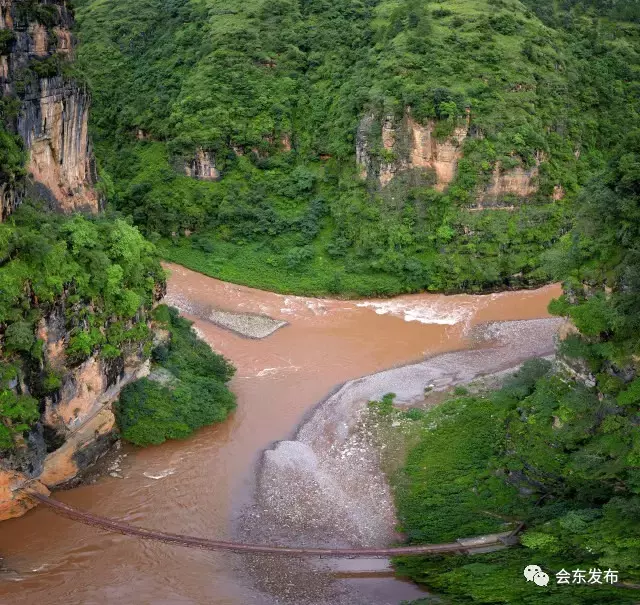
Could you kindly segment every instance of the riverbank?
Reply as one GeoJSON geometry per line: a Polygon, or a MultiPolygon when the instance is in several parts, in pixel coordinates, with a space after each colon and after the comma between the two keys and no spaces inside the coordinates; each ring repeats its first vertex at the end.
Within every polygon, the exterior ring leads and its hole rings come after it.
{"type": "MultiPolygon", "coordinates": [[[[390,297],[426,291],[433,293],[455,294],[468,293],[477,295],[539,288],[549,283],[548,276],[543,272],[539,278],[531,274],[524,280],[521,275],[506,276],[498,283],[494,282],[461,284],[456,282],[446,286],[430,285],[428,281],[413,282],[405,275],[404,279],[396,273],[388,273],[360,267],[360,271],[350,272],[344,270],[344,259],[334,259],[319,249],[311,260],[293,268],[288,267],[281,258],[274,259],[274,255],[264,243],[246,243],[241,246],[222,241],[216,241],[211,250],[206,251],[193,244],[190,237],[181,237],[176,240],[162,239],[157,244],[161,256],[167,262],[178,264],[206,276],[235,284],[286,295],[356,299],[370,297],[390,297]]],[[[440,282],[444,279],[444,275],[439,275],[440,282]]]]}
{"type": "MultiPolygon", "coordinates": [[[[258,468],[255,501],[241,518],[237,531],[241,539],[290,546],[364,547],[394,545],[404,538],[395,531],[397,522],[392,494],[387,475],[390,464],[398,465],[402,447],[408,447],[411,435],[402,435],[403,427],[398,423],[393,446],[383,422],[371,412],[368,401],[381,399],[388,393],[395,392],[397,404],[416,406],[425,405],[425,395],[443,394],[456,386],[474,381],[476,390],[497,383],[526,359],[552,354],[554,335],[562,321],[555,319],[495,323],[476,327],[471,335],[479,349],[435,356],[420,363],[407,365],[349,381],[315,408],[297,430],[293,439],[279,442],[265,452],[258,468]],[[397,450],[391,457],[385,450],[391,446],[397,450]]],[[[335,576],[337,571],[344,571],[341,563],[330,564],[298,560],[282,566],[271,560],[252,557],[251,567],[257,587],[275,601],[311,605],[367,603],[385,604],[398,602],[377,599],[335,576]]],[[[417,593],[399,598],[420,598],[417,593]]]]}
{"type": "MultiPolygon", "coordinates": [[[[289,324],[260,340],[246,338],[201,317],[187,315],[210,346],[231,361],[238,369],[230,385],[238,400],[238,408],[225,422],[199,430],[187,439],[142,449],[123,444],[120,454],[124,459],[108,474],[95,482],[56,494],[56,499],[97,515],[122,519],[131,524],[178,534],[196,535],[216,539],[234,539],[237,513],[250,507],[255,483],[255,469],[262,452],[276,442],[290,439],[304,418],[311,418],[311,409],[338,385],[394,367],[483,345],[474,338],[474,326],[505,320],[547,318],[546,304],[560,292],[558,287],[480,296],[410,295],[382,301],[351,301],[284,296],[222,282],[176,266],[169,266],[168,295],[182,296],[199,308],[214,308],[237,313],[266,315],[289,324]]],[[[178,602],[187,605],[242,605],[269,602],[268,590],[256,586],[256,577],[272,577],[277,584],[283,560],[273,560],[274,575],[261,571],[245,556],[185,550],[161,544],[146,543],[80,526],[39,507],[22,518],[2,523],[2,555],[15,580],[0,585],[1,598],[15,605],[30,605],[35,599],[42,605],[64,602],[139,603],[139,594],[154,602],[178,602]]],[[[344,589],[373,604],[379,595],[388,600],[406,590],[404,598],[417,598],[414,587],[390,577],[362,577],[355,569],[329,569],[323,582],[330,587],[335,575],[344,589]]],[[[294,586],[280,585],[294,594],[306,585],[303,571],[294,586]]]]}

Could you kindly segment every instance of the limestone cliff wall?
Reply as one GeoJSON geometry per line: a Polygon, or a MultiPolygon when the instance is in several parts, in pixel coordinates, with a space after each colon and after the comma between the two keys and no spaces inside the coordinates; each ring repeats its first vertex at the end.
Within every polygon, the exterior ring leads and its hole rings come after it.
{"type": "Polygon", "coordinates": [[[519,198],[526,198],[535,194],[538,190],[538,181],[540,164],[544,158],[540,154],[536,159],[535,165],[530,168],[526,168],[521,166],[516,166],[506,170],[502,168],[500,162],[497,162],[494,168],[489,185],[482,191],[479,194],[477,199],[480,206],[485,205],[491,205],[498,203],[505,198],[511,196],[515,196],[519,198]]]}
{"type": "Polygon", "coordinates": [[[187,176],[203,180],[217,180],[220,178],[220,174],[216,166],[214,153],[200,148],[196,152],[195,157],[185,164],[185,172],[187,176]]]}
{"type": "Polygon", "coordinates": [[[410,166],[417,168],[430,168],[436,171],[436,188],[442,190],[449,185],[455,176],[458,163],[462,155],[462,146],[469,133],[469,115],[464,124],[455,128],[452,135],[439,142],[434,135],[435,122],[430,120],[426,127],[414,121],[409,113],[407,117],[407,125],[411,134],[410,166]]]}
{"type": "Polygon", "coordinates": [[[46,197],[59,209],[65,211],[83,210],[98,211],[98,199],[93,186],[96,180],[95,165],[88,135],[89,95],[75,83],[58,76],[41,79],[24,95],[22,109],[18,122],[18,130],[29,151],[29,171],[41,196],[46,197]]]}
{"type": "Polygon", "coordinates": [[[432,171],[435,177],[435,187],[439,190],[444,190],[451,182],[455,176],[458,163],[462,155],[462,146],[469,133],[469,115],[464,123],[456,127],[451,135],[439,140],[435,135],[436,122],[432,120],[423,125],[412,118],[410,109],[407,109],[401,121],[392,115],[386,115],[380,122],[381,133],[379,142],[373,132],[379,119],[373,114],[367,114],[360,122],[356,139],[356,160],[359,167],[361,178],[375,178],[381,187],[387,186],[397,174],[411,170],[432,171]]]}
{"type": "Polygon", "coordinates": [[[22,187],[17,187],[12,183],[7,182],[3,183],[0,183],[0,222],[5,220],[15,209],[20,204],[23,191],[22,187]]]}
{"type": "MultiPolygon", "coordinates": [[[[82,472],[93,464],[112,444],[116,419],[111,406],[118,398],[123,387],[149,373],[149,362],[144,358],[141,344],[131,345],[121,358],[106,361],[95,354],[76,367],[68,367],[65,350],[69,337],[65,323],[64,307],[58,307],[39,325],[38,336],[43,343],[43,366],[58,370],[63,377],[61,385],[57,392],[41,400],[41,419],[22,445],[11,455],[0,459],[0,521],[23,514],[34,505],[27,496],[15,488],[25,486],[47,493],[51,489],[73,482],[82,472]]],[[[29,393],[29,380],[20,380],[15,387],[29,393]]]]}
{"type": "Polygon", "coordinates": [[[13,40],[0,59],[0,87],[5,97],[15,99],[19,107],[17,114],[7,126],[21,136],[28,154],[28,179],[26,188],[13,187],[10,193],[6,183],[0,185],[3,218],[15,208],[30,188],[36,194],[47,199],[54,208],[67,212],[78,210],[95,211],[99,210],[99,199],[93,187],[96,180],[95,164],[88,133],[88,123],[90,98],[85,88],[68,76],[63,75],[65,63],[73,57],[72,14],[64,0],[34,3],[0,0],[0,29],[13,31],[13,40]]]}
{"type": "MultiPolygon", "coordinates": [[[[385,188],[399,175],[412,171],[420,173],[431,173],[433,187],[442,192],[456,177],[459,162],[463,156],[464,143],[468,138],[475,136],[470,113],[457,124],[448,137],[436,137],[438,123],[432,119],[422,124],[412,116],[411,110],[407,107],[401,120],[393,115],[380,116],[370,112],[361,119],[356,136],[356,160],[361,177],[377,184],[378,188],[385,188]]],[[[511,197],[526,198],[538,193],[540,166],[545,159],[540,153],[535,165],[530,168],[519,166],[507,169],[496,163],[489,183],[476,192],[477,209],[498,204],[505,198],[511,197]]],[[[565,194],[561,187],[557,186],[552,198],[559,199],[565,194]]]]}

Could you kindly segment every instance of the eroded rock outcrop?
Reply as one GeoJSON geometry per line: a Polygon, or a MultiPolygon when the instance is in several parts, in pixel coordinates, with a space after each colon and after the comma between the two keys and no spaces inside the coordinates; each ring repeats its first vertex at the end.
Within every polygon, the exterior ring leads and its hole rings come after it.
{"type": "MultiPolygon", "coordinates": [[[[69,333],[65,325],[65,309],[61,306],[55,308],[38,326],[38,335],[43,347],[43,367],[56,370],[62,377],[61,384],[55,393],[41,399],[42,410],[40,420],[17,449],[0,461],[0,521],[23,514],[32,506],[31,500],[14,488],[25,485],[48,494],[48,489],[71,483],[107,451],[114,441],[113,433],[116,423],[112,405],[118,398],[123,387],[149,373],[149,362],[144,354],[142,342],[124,346],[122,356],[114,359],[104,359],[96,353],[80,364],[70,367],[65,355],[65,349],[69,339],[69,333]]],[[[28,393],[31,387],[28,379],[16,381],[15,388],[28,393]]]]}
{"type": "Polygon", "coordinates": [[[525,198],[535,194],[538,190],[539,167],[542,160],[538,157],[535,165],[530,168],[518,166],[505,170],[504,171],[498,161],[495,165],[489,186],[478,197],[479,203],[493,203],[498,202],[508,196],[515,196],[521,198],[525,198]]]}
{"type": "Polygon", "coordinates": [[[4,182],[6,183],[0,183],[0,221],[4,221],[15,209],[19,204],[21,200],[21,188],[17,189],[13,183],[4,182]]]}
{"type": "MultiPolygon", "coordinates": [[[[356,139],[356,161],[359,168],[360,177],[376,184],[379,188],[384,189],[397,177],[404,174],[414,174],[413,184],[429,184],[439,191],[445,190],[453,181],[456,176],[459,163],[463,156],[463,147],[467,138],[483,136],[471,123],[471,115],[468,110],[465,119],[460,119],[447,136],[438,136],[439,123],[432,119],[423,125],[412,116],[411,109],[407,107],[401,119],[391,114],[381,116],[371,112],[365,115],[359,123],[356,139]],[[416,179],[415,175],[430,175],[431,179],[416,179]]],[[[489,183],[477,190],[473,210],[482,210],[486,208],[509,208],[502,202],[507,199],[511,205],[514,198],[525,199],[537,193],[539,188],[540,167],[546,158],[542,152],[538,152],[534,165],[530,167],[520,165],[505,169],[499,161],[495,163],[489,183]]],[[[565,191],[560,185],[556,185],[551,198],[557,201],[564,197],[565,191]]]]}
{"type": "Polygon", "coordinates": [[[434,169],[436,173],[436,188],[442,190],[452,181],[456,173],[458,163],[462,155],[462,146],[468,135],[470,118],[468,114],[466,121],[463,125],[456,127],[451,135],[440,142],[434,135],[435,121],[430,121],[425,127],[412,119],[410,112],[407,112],[407,125],[411,133],[411,147],[410,166],[416,168],[434,169]]]}
{"type": "MultiPolygon", "coordinates": [[[[48,200],[54,208],[67,212],[79,210],[96,212],[99,208],[99,199],[93,187],[96,180],[95,165],[87,129],[90,98],[84,87],[62,73],[61,64],[73,56],[73,40],[70,31],[73,18],[64,0],[35,3],[3,1],[0,5],[0,29],[11,30],[13,38],[0,59],[0,83],[5,97],[14,97],[20,106],[16,118],[5,125],[22,137],[28,156],[29,182],[39,195],[48,200]],[[47,15],[46,24],[41,21],[43,13],[47,15]],[[44,11],[34,10],[46,7],[44,11]]],[[[3,195],[2,217],[6,217],[24,196],[25,189],[13,187],[13,196],[3,195]]]]}
{"type": "Polygon", "coordinates": [[[0,520],[5,520],[21,516],[31,509],[35,504],[21,488],[27,488],[47,495],[51,492],[39,481],[34,481],[24,474],[9,469],[5,469],[0,466],[0,520]]]}
{"type": "Polygon", "coordinates": [[[217,180],[220,178],[220,174],[216,167],[214,153],[198,147],[194,158],[185,164],[185,171],[188,176],[203,180],[217,180]]]}
{"type": "Polygon", "coordinates": [[[67,211],[81,210],[98,211],[98,199],[92,184],[96,181],[95,166],[88,135],[89,98],[86,92],[73,83],[58,77],[41,79],[25,96],[18,124],[19,132],[29,150],[29,171],[32,175],[39,193],[44,197],[48,197],[60,210],[67,211]]]}
{"type": "Polygon", "coordinates": [[[397,174],[411,170],[428,171],[435,174],[435,187],[441,191],[454,179],[459,160],[462,156],[462,146],[468,135],[470,119],[469,114],[463,123],[457,126],[449,136],[439,139],[435,133],[437,124],[433,119],[423,126],[412,117],[411,110],[407,109],[402,119],[398,120],[392,115],[386,115],[381,121],[372,113],[365,115],[359,125],[356,143],[356,159],[362,178],[376,178],[382,188],[387,186],[397,174]],[[380,138],[376,137],[374,131],[380,122],[380,138]]]}

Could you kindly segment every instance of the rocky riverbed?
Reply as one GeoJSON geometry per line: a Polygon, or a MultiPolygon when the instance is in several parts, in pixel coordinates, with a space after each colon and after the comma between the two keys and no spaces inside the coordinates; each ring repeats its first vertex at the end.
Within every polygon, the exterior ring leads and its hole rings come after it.
{"type": "MultiPolygon", "coordinates": [[[[265,451],[259,466],[254,503],[241,518],[237,534],[246,540],[298,546],[356,547],[389,545],[403,539],[395,531],[396,518],[391,490],[381,464],[386,446],[378,422],[369,412],[368,401],[381,399],[386,393],[396,393],[396,403],[415,405],[425,401],[425,392],[431,396],[486,375],[498,374],[488,379],[489,384],[497,383],[507,369],[516,367],[527,358],[549,355],[553,349],[554,336],[560,323],[557,319],[536,320],[494,323],[477,326],[472,333],[479,349],[436,356],[422,362],[392,369],[348,382],[315,408],[290,440],[281,441],[265,451]]],[[[357,591],[334,573],[344,568],[341,561],[289,561],[284,566],[281,560],[250,557],[249,563],[257,588],[278,602],[314,605],[371,603],[370,595],[357,591]]],[[[396,597],[387,603],[398,603],[396,597]]]]}
{"type": "Polygon", "coordinates": [[[275,319],[267,315],[226,310],[210,305],[199,304],[187,297],[174,293],[169,293],[165,299],[166,303],[179,309],[181,312],[229,330],[246,338],[261,339],[268,337],[279,329],[287,325],[286,321],[275,319]]]}

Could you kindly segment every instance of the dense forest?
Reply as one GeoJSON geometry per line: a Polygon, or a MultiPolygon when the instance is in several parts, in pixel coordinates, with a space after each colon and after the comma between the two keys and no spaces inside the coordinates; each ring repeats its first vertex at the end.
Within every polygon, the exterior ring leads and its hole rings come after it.
{"type": "Polygon", "coordinates": [[[450,603],[570,603],[575,604],[636,603],[640,572],[640,379],[638,369],[640,344],[640,133],[637,129],[622,142],[605,172],[588,185],[579,198],[580,210],[574,231],[565,237],[559,255],[566,276],[564,296],[552,304],[552,310],[567,317],[580,329],[562,340],[557,367],[540,359],[527,364],[499,391],[476,397],[460,394],[440,407],[416,418],[422,426],[418,445],[410,452],[406,465],[395,479],[398,508],[402,527],[412,542],[447,542],[460,536],[503,531],[524,522],[523,547],[470,557],[409,558],[395,562],[399,572],[448,596],[450,603]],[[551,576],[550,586],[542,590],[517,581],[526,566],[535,563],[551,576]],[[591,570],[615,570],[619,588],[587,581],[591,570]],[[585,583],[557,584],[557,572],[584,570],[585,583]]]}
{"type": "Polygon", "coordinates": [[[210,347],[193,332],[189,321],[179,316],[177,310],[160,304],[153,312],[154,325],[168,333],[166,340],[157,343],[151,353],[153,369],[150,375],[128,385],[124,388],[116,405],[116,417],[123,438],[137,445],[143,446],[162,443],[168,439],[178,439],[187,437],[195,430],[203,426],[223,421],[235,407],[235,396],[228,389],[226,385],[236,371],[231,364],[221,356],[213,352],[210,347]]]}
{"type": "Polygon", "coordinates": [[[473,291],[540,284],[550,278],[540,258],[568,229],[578,191],[605,163],[614,145],[638,118],[638,9],[633,3],[545,2],[520,3],[514,0],[458,0],[451,2],[368,0],[303,1],[143,0],[121,3],[78,1],[79,67],[89,84],[94,98],[92,126],[105,191],[114,206],[130,215],[167,258],[216,277],[275,290],[308,293],[387,294],[416,290],[473,291]],[[421,137],[436,151],[420,153],[421,137]]]}

